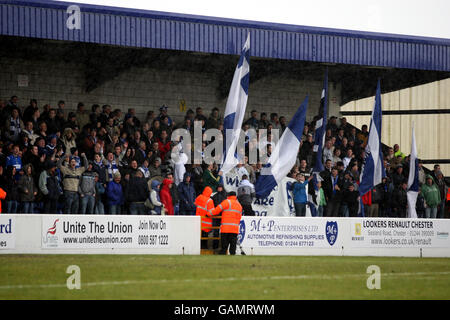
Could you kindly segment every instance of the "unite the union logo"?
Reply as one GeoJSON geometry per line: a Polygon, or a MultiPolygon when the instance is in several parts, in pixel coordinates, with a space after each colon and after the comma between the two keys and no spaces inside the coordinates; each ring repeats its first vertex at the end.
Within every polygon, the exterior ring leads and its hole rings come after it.
{"type": "Polygon", "coordinates": [[[56,219],[53,223],[53,225],[49,227],[44,235],[43,234],[42,240],[43,244],[44,244],[48,247],[57,247],[58,245],[58,237],[55,235],[57,231],[57,224],[59,221],[59,219],[56,219]]]}
{"type": "Polygon", "coordinates": [[[52,227],[51,227],[47,230],[47,234],[55,235],[57,229],[56,228],[56,224],[59,220],[60,219],[56,219],[54,222],[52,227]]]}

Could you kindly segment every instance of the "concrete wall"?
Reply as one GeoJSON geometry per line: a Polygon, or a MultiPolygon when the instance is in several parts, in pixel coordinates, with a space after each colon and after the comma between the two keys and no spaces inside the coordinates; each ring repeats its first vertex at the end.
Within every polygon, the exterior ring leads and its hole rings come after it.
{"type": "MultiPolygon", "coordinates": [[[[125,111],[130,107],[135,107],[139,118],[144,119],[148,110],[157,110],[163,103],[169,107],[169,114],[176,120],[181,120],[186,113],[179,110],[179,103],[181,99],[185,100],[188,108],[194,108],[201,106],[204,110],[204,114],[209,115],[211,108],[218,107],[223,114],[227,99],[219,100],[216,95],[216,91],[219,81],[218,77],[215,73],[199,72],[164,71],[160,70],[134,67],[105,83],[88,94],[84,90],[85,85],[84,68],[83,64],[67,63],[56,57],[54,62],[4,58],[0,60],[0,99],[7,100],[13,95],[19,96],[19,105],[26,108],[31,98],[37,99],[40,107],[47,103],[55,107],[59,100],[64,100],[68,111],[75,110],[77,103],[83,101],[88,110],[92,104],[110,104],[114,108],[119,108],[125,111]],[[19,87],[18,79],[22,76],[28,77],[28,87],[19,87]]],[[[266,77],[250,84],[249,96],[247,110],[248,116],[252,109],[267,113],[276,112],[290,119],[307,94],[309,94],[309,109],[307,120],[310,120],[317,114],[323,82],[290,79],[280,75],[276,75],[272,77],[266,77]]],[[[334,86],[330,82],[330,115],[338,115],[340,86],[334,86]]]]}

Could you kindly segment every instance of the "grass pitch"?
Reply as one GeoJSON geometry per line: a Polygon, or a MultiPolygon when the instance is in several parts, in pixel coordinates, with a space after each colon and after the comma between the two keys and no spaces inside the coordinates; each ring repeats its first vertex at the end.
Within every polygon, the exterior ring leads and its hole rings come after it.
{"type": "Polygon", "coordinates": [[[247,300],[348,299],[450,299],[450,259],[432,258],[333,257],[271,256],[177,256],[132,255],[0,255],[0,299],[107,299],[196,300],[200,299],[227,300],[247,300]],[[69,290],[65,284],[70,275],[66,273],[68,265],[76,265],[80,268],[81,290],[69,290]],[[378,265],[381,271],[381,288],[372,290],[367,289],[367,280],[370,274],[366,273],[369,265],[378,265]]]}

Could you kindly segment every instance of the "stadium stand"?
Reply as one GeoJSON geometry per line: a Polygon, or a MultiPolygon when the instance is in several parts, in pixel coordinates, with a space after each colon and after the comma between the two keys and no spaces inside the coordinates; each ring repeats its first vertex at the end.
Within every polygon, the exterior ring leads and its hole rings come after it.
{"type": "MultiPolygon", "coordinates": [[[[46,104],[39,108],[37,99],[32,99],[25,108],[17,96],[12,96],[9,101],[0,101],[1,136],[0,147],[0,187],[6,191],[6,198],[2,202],[3,211],[10,213],[61,213],[65,212],[85,214],[195,214],[194,200],[207,185],[215,191],[222,179],[216,165],[181,164],[172,158],[174,143],[170,138],[174,129],[183,128],[192,131],[193,121],[202,121],[202,131],[213,128],[223,130],[223,118],[217,108],[213,109],[210,115],[204,115],[201,108],[186,111],[186,115],[181,123],[175,123],[168,113],[168,108],[164,105],[150,112],[145,120],[138,119],[132,107],[126,113],[109,105],[92,105],[89,112],[82,102],[78,103],[76,112],[68,112],[63,100],[55,107],[46,104]]],[[[333,198],[332,204],[339,207],[334,210],[323,210],[325,216],[328,211],[337,216],[354,216],[351,191],[358,190],[359,176],[364,157],[364,150],[368,136],[367,125],[359,130],[341,118],[331,117],[327,124],[326,145],[323,160],[326,168],[321,174],[323,181],[322,185],[325,203],[333,198]],[[336,168],[342,180],[342,193],[335,200],[329,180],[332,167],[336,168]]],[[[384,161],[388,177],[362,200],[371,217],[403,217],[406,208],[405,193],[402,186],[409,176],[409,156],[404,154],[399,146],[383,146],[384,161]]],[[[438,164],[431,171],[420,165],[420,182],[422,191],[417,202],[417,211],[420,217],[429,217],[428,211],[435,212],[437,218],[448,218],[448,186],[438,164]]],[[[296,164],[289,175],[294,178],[301,174],[307,177],[311,174],[315,157],[311,157],[314,140],[314,130],[316,117],[312,122],[306,123],[296,164]]],[[[272,114],[269,121],[253,109],[250,117],[244,121],[243,130],[279,129],[283,131],[286,125],[284,117],[272,114]]],[[[243,167],[252,183],[260,176],[261,162],[253,164],[244,162],[243,167]]],[[[245,151],[247,155],[251,144],[247,142],[245,151]]]]}

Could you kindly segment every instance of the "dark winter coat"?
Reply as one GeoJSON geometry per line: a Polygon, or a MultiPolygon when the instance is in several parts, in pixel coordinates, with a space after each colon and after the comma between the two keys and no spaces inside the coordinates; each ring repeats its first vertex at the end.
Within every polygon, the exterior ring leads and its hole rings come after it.
{"type": "Polygon", "coordinates": [[[407,203],[407,191],[400,187],[399,187],[395,189],[392,195],[391,202],[392,207],[393,209],[402,210],[406,209],[407,203]]]}
{"type": "Polygon", "coordinates": [[[18,201],[20,200],[19,195],[19,186],[17,181],[15,177],[12,176],[12,173],[13,167],[9,166],[6,171],[5,178],[5,186],[4,190],[6,193],[6,201],[18,201]]]}
{"type": "MultiPolygon", "coordinates": [[[[29,176],[25,173],[20,179],[18,185],[20,193],[20,201],[25,202],[30,202],[34,201],[35,197],[33,193],[38,191],[36,186],[34,182],[33,175],[29,176]]],[[[27,168],[31,165],[28,164],[24,166],[24,171],[27,172],[27,168]]]]}
{"type": "Polygon", "coordinates": [[[339,175],[336,176],[337,180],[336,184],[339,188],[341,190],[335,190],[335,192],[333,192],[333,188],[332,175],[329,175],[331,176],[325,178],[322,185],[324,190],[325,195],[327,199],[327,201],[334,200],[339,201],[342,199],[342,195],[344,187],[344,182],[343,178],[339,175]]]}
{"type": "Polygon", "coordinates": [[[141,177],[131,176],[128,184],[125,191],[125,199],[129,202],[145,202],[148,197],[149,197],[149,191],[147,182],[145,178],[141,177]]]}
{"type": "Polygon", "coordinates": [[[347,206],[349,210],[349,216],[352,217],[356,217],[358,212],[359,204],[358,200],[359,194],[359,192],[355,190],[351,191],[347,189],[343,192],[342,201],[347,204],[347,206]]]}
{"type": "Polygon", "coordinates": [[[110,181],[107,186],[106,194],[107,196],[108,201],[108,205],[119,205],[123,204],[124,200],[122,185],[119,183],[114,182],[116,181],[110,181]]]}
{"type": "Polygon", "coordinates": [[[188,183],[186,182],[186,178],[191,175],[187,171],[184,175],[183,180],[178,186],[178,193],[180,201],[179,206],[180,204],[180,211],[195,211],[196,208],[194,203],[196,198],[196,195],[194,185],[192,181],[192,180],[188,183]]]}
{"type": "Polygon", "coordinates": [[[223,190],[220,192],[216,192],[212,197],[211,199],[213,200],[214,204],[215,207],[219,205],[225,200],[227,199],[227,193],[223,187],[223,190]]]}

